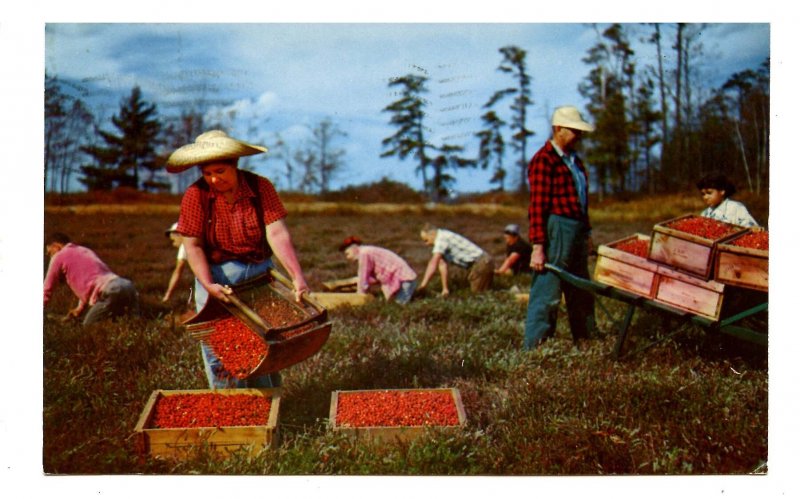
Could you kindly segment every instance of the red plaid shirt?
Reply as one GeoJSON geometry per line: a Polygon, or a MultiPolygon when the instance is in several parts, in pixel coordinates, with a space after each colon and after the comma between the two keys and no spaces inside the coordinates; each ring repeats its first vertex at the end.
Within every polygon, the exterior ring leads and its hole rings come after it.
{"type": "MultiPolygon", "coordinates": [[[[233,203],[229,204],[224,197],[219,195],[212,189],[207,194],[195,183],[187,189],[182,199],[177,231],[184,236],[198,238],[204,241],[208,241],[206,230],[208,215],[204,211],[203,195],[209,195],[211,208],[214,212],[214,224],[211,228],[214,232],[216,243],[215,248],[236,255],[245,255],[257,253],[263,248],[263,228],[259,227],[257,211],[251,199],[256,195],[245,180],[243,174],[239,171],[238,180],[238,188],[233,203]]],[[[285,217],[287,212],[271,182],[261,176],[257,177],[259,194],[263,211],[263,221],[266,226],[285,217]]]]}
{"type": "MultiPolygon", "coordinates": [[[[544,244],[546,240],[548,215],[558,215],[583,221],[589,229],[588,214],[582,210],[572,174],[569,168],[549,140],[532,158],[528,167],[528,178],[530,189],[530,201],[528,210],[529,220],[529,239],[532,244],[544,244]]],[[[576,156],[576,163],[589,183],[584,164],[576,156]]]]}

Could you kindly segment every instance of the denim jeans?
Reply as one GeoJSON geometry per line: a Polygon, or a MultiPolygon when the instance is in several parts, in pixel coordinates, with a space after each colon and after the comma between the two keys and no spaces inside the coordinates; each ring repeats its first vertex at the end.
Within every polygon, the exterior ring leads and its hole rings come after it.
{"type": "Polygon", "coordinates": [[[83,325],[87,325],[108,319],[128,314],[138,314],[139,310],[138,294],[132,282],[124,278],[118,277],[105,284],[100,293],[97,302],[91,306],[84,319],[83,325]]]}
{"type": "MultiPolygon", "coordinates": [[[[280,374],[276,372],[247,379],[236,379],[225,372],[218,358],[213,354],[205,343],[201,343],[201,349],[206,376],[208,380],[210,388],[267,388],[280,386],[280,374]]],[[[274,265],[269,259],[260,263],[252,264],[236,261],[229,261],[218,264],[210,264],[210,269],[214,282],[223,285],[233,285],[264,274],[274,265]]],[[[208,299],[208,291],[195,279],[195,304],[198,312],[204,307],[208,299]]]]}
{"type": "Polygon", "coordinates": [[[403,281],[399,290],[394,294],[393,299],[396,303],[403,305],[407,304],[411,299],[416,289],[417,285],[415,279],[410,281],[403,281]]]}
{"type": "MultiPolygon", "coordinates": [[[[534,349],[545,340],[555,334],[557,314],[563,291],[571,333],[574,341],[588,339],[594,327],[594,296],[589,292],[562,282],[555,273],[546,270],[540,273],[534,272],[531,282],[524,336],[524,349],[534,349]]],[[[588,231],[584,224],[579,221],[559,216],[550,215],[547,224],[547,239],[545,253],[547,261],[577,276],[588,279],[588,231]]]]}

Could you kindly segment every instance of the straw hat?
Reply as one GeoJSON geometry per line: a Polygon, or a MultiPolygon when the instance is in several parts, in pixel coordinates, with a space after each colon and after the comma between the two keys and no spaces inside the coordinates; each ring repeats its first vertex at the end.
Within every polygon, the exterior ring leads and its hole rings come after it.
{"type": "Polygon", "coordinates": [[[167,160],[166,168],[169,173],[178,173],[194,166],[214,161],[236,159],[240,157],[263,153],[267,151],[267,147],[249,144],[231,137],[221,130],[212,130],[199,135],[194,142],[181,147],[174,151],[167,160]]]}
{"type": "Polygon", "coordinates": [[[588,132],[592,132],[595,130],[595,126],[583,120],[581,114],[577,108],[573,106],[564,106],[556,109],[553,114],[552,119],[552,126],[558,126],[588,132]]]}

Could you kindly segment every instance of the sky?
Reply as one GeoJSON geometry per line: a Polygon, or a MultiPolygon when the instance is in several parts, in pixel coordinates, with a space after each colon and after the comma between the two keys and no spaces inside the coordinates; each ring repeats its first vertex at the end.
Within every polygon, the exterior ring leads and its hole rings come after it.
{"type": "MultiPolygon", "coordinates": [[[[795,213],[795,142],[798,18],[790,2],[772,0],[713,2],[678,0],[664,2],[575,0],[540,4],[495,0],[490,2],[407,0],[400,4],[355,1],[278,3],[142,0],[127,3],[76,0],[20,2],[0,13],[0,118],[0,144],[5,148],[3,194],[0,198],[0,305],[7,321],[4,331],[5,372],[24,373],[6,385],[5,399],[16,403],[0,405],[0,479],[8,489],[66,497],[139,497],[146,492],[180,491],[183,495],[290,491],[289,497],[375,497],[429,497],[431,491],[462,497],[485,497],[489,494],[591,492],[593,497],[688,497],[793,497],[799,490],[796,469],[798,395],[795,366],[798,341],[793,293],[797,281],[795,213]],[[419,65],[443,83],[430,91],[433,97],[463,91],[451,101],[473,112],[504,78],[494,70],[499,62],[498,47],[511,43],[527,50],[533,84],[535,144],[546,139],[546,111],[562,103],[580,103],[575,87],[587,70],[579,60],[596,38],[584,23],[645,21],[734,23],[708,32],[703,44],[709,57],[704,66],[710,82],[759,63],[766,52],[772,55],[770,236],[773,240],[771,288],[769,475],[762,477],[587,477],[583,479],[524,477],[511,481],[479,476],[467,481],[431,479],[395,482],[372,477],[242,477],[234,481],[201,477],[172,477],[156,481],[138,477],[43,477],[41,465],[41,309],[37,302],[41,292],[43,201],[43,85],[45,70],[75,78],[94,95],[113,101],[139,83],[148,99],[182,101],[175,89],[188,88],[201,74],[226,92],[239,92],[240,108],[268,120],[258,126],[267,147],[275,132],[301,135],[303,128],[328,115],[348,132],[347,159],[352,166],[340,184],[362,183],[386,176],[421,187],[408,164],[375,158],[389,117],[379,111],[391,101],[387,81],[419,65]],[[193,23],[246,23],[293,23],[307,26],[271,26],[270,35],[257,26],[198,28],[193,23]],[[307,27],[309,23],[356,23],[334,37],[337,26],[307,27]],[[480,29],[464,29],[463,23],[481,23],[480,29]],[[378,23],[411,23],[406,26],[374,26],[378,23]],[[743,30],[741,24],[767,24],[743,30]],[[504,23],[523,23],[527,25],[495,26],[504,23]]],[[[475,115],[454,110],[431,118],[435,123],[446,123],[475,115]]],[[[456,186],[465,190],[486,188],[478,171],[456,186]]],[[[469,132],[438,124],[439,134],[457,135],[469,132]]],[[[437,101],[431,109],[453,107],[437,101]]],[[[269,159],[263,173],[272,174],[269,159]]]]}
{"type": "MultiPolygon", "coordinates": [[[[484,105],[495,91],[517,84],[511,76],[497,70],[502,60],[499,48],[514,45],[526,51],[527,72],[532,78],[528,126],[535,134],[527,144],[527,157],[549,137],[549,117],[556,106],[570,104],[583,108],[585,101],[576,89],[591,69],[582,60],[608,23],[457,23],[104,23],[47,23],[45,30],[45,70],[70,84],[65,88],[89,103],[104,129],[115,132],[108,119],[118,112],[120,101],[139,85],[145,100],[156,103],[161,114],[173,116],[202,102],[208,123],[221,123],[233,137],[274,148],[272,154],[251,158],[250,164],[275,182],[279,189],[295,188],[297,180],[288,178],[274,146],[279,136],[295,148],[306,145],[312,128],[328,118],[346,135],[338,136],[332,146],[344,150],[344,165],[333,178],[331,188],[371,182],[386,178],[422,188],[414,159],[381,158],[382,140],[397,131],[389,124],[390,114],[382,110],[398,98],[398,88],[388,86],[392,79],[412,73],[429,77],[424,122],[433,145],[454,144],[465,148],[464,155],[475,158],[484,105]]],[[[757,68],[770,54],[770,27],[768,23],[717,23],[705,26],[699,37],[703,50],[696,79],[708,88],[717,87],[735,72],[757,68]]],[[[490,191],[491,171],[472,169],[456,173],[455,192],[490,191]]],[[[630,22],[630,38],[642,66],[655,63],[655,47],[640,42],[650,29],[630,22]]],[[[512,162],[518,157],[510,151],[505,162],[514,182],[521,177],[512,162]]],[[[494,107],[509,121],[510,98],[494,107]]],[[[665,67],[672,67],[675,62],[666,46],[665,67]]],[[[665,38],[672,38],[673,26],[663,26],[665,38]]]]}

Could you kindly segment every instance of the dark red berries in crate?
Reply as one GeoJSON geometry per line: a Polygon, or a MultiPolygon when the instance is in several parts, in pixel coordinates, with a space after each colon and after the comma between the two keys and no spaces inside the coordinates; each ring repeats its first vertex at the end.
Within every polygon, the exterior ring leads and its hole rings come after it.
{"type": "Polygon", "coordinates": [[[155,405],[151,422],[151,428],[185,428],[239,426],[260,426],[267,425],[271,406],[271,400],[260,396],[243,394],[226,395],[210,393],[202,394],[180,394],[160,397],[155,405]]]}
{"type": "Polygon", "coordinates": [[[337,426],[364,427],[411,426],[454,426],[459,424],[458,412],[454,398],[450,391],[413,391],[378,390],[358,392],[339,393],[336,420],[337,426]]]}
{"type": "Polygon", "coordinates": [[[649,247],[649,241],[645,239],[629,239],[614,246],[615,249],[641,257],[646,259],[649,247]]]}
{"type": "Polygon", "coordinates": [[[695,216],[683,218],[670,223],[666,226],[672,229],[694,235],[705,239],[714,240],[720,239],[740,229],[739,227],[724,223],[707,217],[695,216]]]}
{"type": "Polygon", "coordinates": [[[767,231],[760,231],[758,232],[751,232],[730,242],[730,244],[741,247],[763,250],[769,250],[769,240],[767,231]]]}

